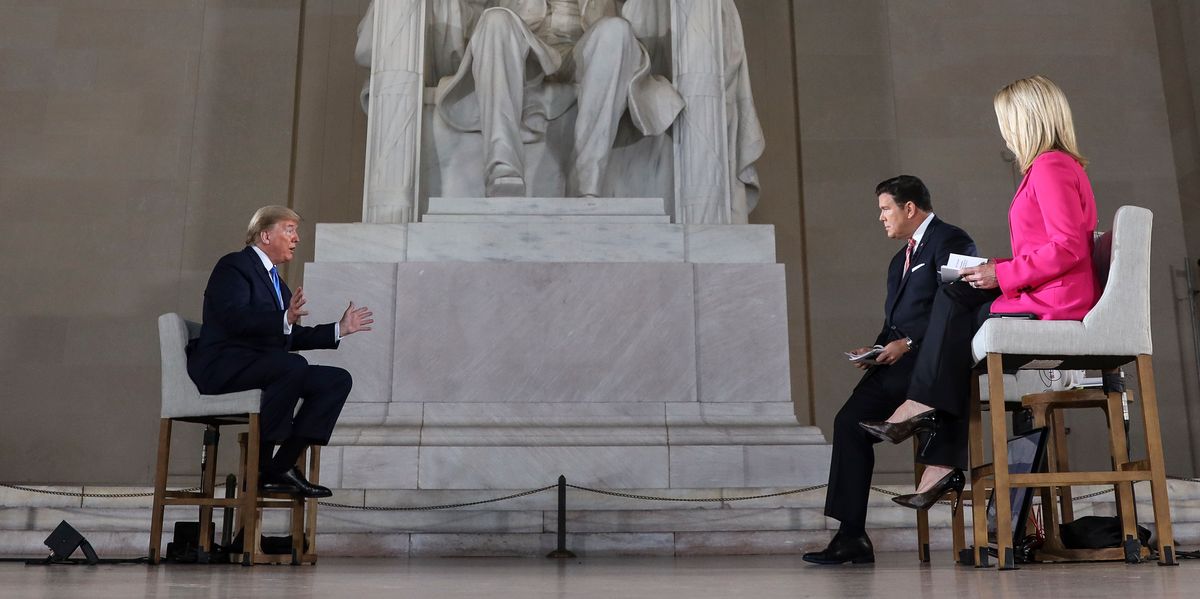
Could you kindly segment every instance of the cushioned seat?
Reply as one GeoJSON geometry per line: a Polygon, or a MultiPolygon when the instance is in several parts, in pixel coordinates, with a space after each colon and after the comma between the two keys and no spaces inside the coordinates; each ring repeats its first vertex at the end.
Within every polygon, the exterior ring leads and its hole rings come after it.
{"type": "MultiPolygon", "coordinates": [[[[1109,449],[1113,460],[1113,470],[1101,472],[1061,472],[1010,474],[1006,469],[984,465],[984,442],[979,401],[971,402],[970,456],[975,548],[973,559],[975,566],[988,565],[985,488],[995,487],[996,530],[1009,530],[1011,524],[1010,487],[1062,487],[1074,484],[1114,484],[1124,534],[1136,538],[1131,482],[1148,479],[1152,491],[1161,565],[1176,564],[1166,488],[1159,419],[1151,361],[1149,289],[1152,212],[1141,207],[1126,206],[1117,210],[1112,232],[1096,238],[1093,259],[1102,296],[1082,321],[1047,321],[1008,319],[988,319],[972,340],[972,351],[982,370],[989,373],[1053,369],[1093,369],[1111,372],[1130,362],[1136,362],[1148,459],[1129,462],[1123,426],[1110,419],[1109,449]]],[[[1002,403],[1007,393],[1004,377],[988,377],[993,464],[1007,464],[1007,432],[1002,403]]],[[[997,534],[998,569],[1015,568],[1010,535],[997,534]]],[[[1121,390],[1110,389],[1107,394],[1108,414],[1122,413],[1121,390]]]]}
{"type": "MultiPolygon", "coordinates": [[[[200,324],[185,320],[175,312],[159,316],[162,394],[160,430],[149,553],[151,564],[159,564],[162,531],[166,505],[199,506],[199,557],[204,562],[212,553],[212,512],[215,507],[236,508],[238,527],[242,532],[244,551],[238,556],[245,565],[260,563],[316,563],[315,538],[316,502],[281,494],[260,494],[258,489],[259,417],[262,391],[254,390],[215,395],[201,394],[186,371],[188,340],[199,336],[200,324]],[[175,421],[204,424],[206,429],[199,491],[168,491],[166,487],[173,425],[175,421]],[[237,496],[233,498],[215,497],[216,468],[220,431],[222,425],[247,425],[247,432],[242,434],[239,468],[240,479],[237,496]],[[260,552],[261,508],[287,508],[292,510],[292,551],[290,555],[267,555],[260,552]]],[[[309,453],[309,480],[318,482],[319,449],[314,446],[309,453]]]]}

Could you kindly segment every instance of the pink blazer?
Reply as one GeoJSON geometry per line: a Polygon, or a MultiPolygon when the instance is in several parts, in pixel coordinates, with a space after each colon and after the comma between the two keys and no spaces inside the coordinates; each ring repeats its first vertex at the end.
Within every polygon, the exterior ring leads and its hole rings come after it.
{"type": "Polygon", "coordinates": [[[1081,320],[1098,300],[1099,291],[1092,264],[1093,237],[1097,222],[1097,211],[1091,185],[1081,165],[1066,153],[1051,150],[1035,158],[1015,195],[1009,210],[1010,239],[1014,258],[997,260],[996,275],[1002,294],[992,305],[991,312],[1014,313],[1033,313],[1045,320],[1081,320]]]}

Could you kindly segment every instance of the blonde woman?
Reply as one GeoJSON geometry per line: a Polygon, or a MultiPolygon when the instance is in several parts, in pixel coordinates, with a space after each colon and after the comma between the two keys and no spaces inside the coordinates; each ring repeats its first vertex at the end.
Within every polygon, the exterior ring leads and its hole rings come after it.
{"type": "Polygon", "coordinates": [[[1099,298],[1091,257],[1097,212],[1092,189],[1084,169],[1086,162],[1078,150],[1070,108],[1063,91],[1046,77],[1036,76],[1015,81],[1001,89],[994,97],[994,107],[1002,136],[1025,173],[1008,212],[1012,258],[993,259],[978,267],[964,269],[961,280],[944,286],[935,299],[924,345],[916,362],[906,401],[885,421],[863,421],[859,425],[879,438],[897,443],[919,432],[927,436],[919,460],[927,466],[916,493],[894,498],[897,504],[923,510],[953,491],[957,510],[965,480],[962,470],[967,466],[966,412],[973,361],[970,346],[973,335],[990,315],[1012,315],[1049,320],[1081,320],[1099,298]]]}

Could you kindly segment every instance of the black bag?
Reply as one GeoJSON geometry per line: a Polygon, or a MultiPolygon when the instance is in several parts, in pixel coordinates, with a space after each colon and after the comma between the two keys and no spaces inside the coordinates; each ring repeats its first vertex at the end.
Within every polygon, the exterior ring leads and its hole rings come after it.
{"type": "MultiPolygon", "coordinates": [[[[1064,547],[1071,549],[1094,549],[1118,547],[1122,546],[1124,541],[1121,520],[1115,516],[1085,516],[1060,526],[1060,534],[1064,547]]],[[[1137,536],[1143,546],[1149,546],[1151,531],[1141,525],[1137,525],[1137,536]]]]}

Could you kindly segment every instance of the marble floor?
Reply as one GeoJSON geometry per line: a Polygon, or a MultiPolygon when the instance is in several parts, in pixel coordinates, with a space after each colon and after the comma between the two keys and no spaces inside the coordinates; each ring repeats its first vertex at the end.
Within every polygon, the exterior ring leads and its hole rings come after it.
{"type": "Polygon", "coordinates": [[[1017,571],[1003,572],[952,566],[948,553],[935,554],[935,564],[921,567],[910,552],[881,554],[875,566],[813,567],[792,556],[653,558],[595,558],[560,561],[526,558],[325,559],[316,567],[288,566],[244,568],[240,566],[128,565],[31,567],[16,563],[0,563],[0,598],[79,598],[96,599],[142,597],[282,598],[297,599],[309,597],[366,599],[376,597],[458,599],[653,597],[719,598],[888,597],[905,598],[1018,597],[1095,598],[1144,596],[1151,597],[1195,597],[1200,586],[1200,561],[1184,560],[1179,567],[1160,567],[1154,564],[1082,564],[1025,566],[1017,571]]]}

